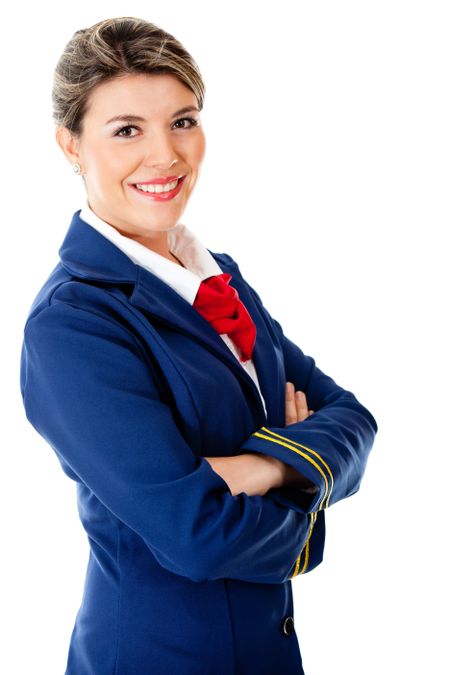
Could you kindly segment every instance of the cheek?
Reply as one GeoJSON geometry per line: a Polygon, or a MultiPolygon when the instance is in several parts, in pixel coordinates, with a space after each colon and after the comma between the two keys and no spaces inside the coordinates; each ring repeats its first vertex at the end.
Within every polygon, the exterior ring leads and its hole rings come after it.
{"type": "Polygon", "coordinates": [[[197,169],[201,163],[203,159],[205,154],[206,146],[205,137],[203,133],[199,133],[192,141],[189,149],[190,157],[190,162],[193,169],[197,169]]]}
{"type": "Polygon", "coordinates": [[[99,147],[94,154],[95,156],[95,168],[99,181],[105,184],[109,183],[111,188],[119,182],[122,183],[133,168],[133,152],[126,152],[124,148],[107,146],[109,147],[99,147]]]}
{"type": "Polygon", "coordinates": [[[200,144],[199,142],[198,153],[198,163],[200,164],[204,158],[206,151],[206,140],[203,134],[202,136],[200,144]]]}
{"type": "Polygon", "coordinates": [[[104,163],[105,172],[109,174],[113,182],[122,182],[129,175],[131,168],[134,164],[128,153],[116,153],[110,155],[104,163]]]}

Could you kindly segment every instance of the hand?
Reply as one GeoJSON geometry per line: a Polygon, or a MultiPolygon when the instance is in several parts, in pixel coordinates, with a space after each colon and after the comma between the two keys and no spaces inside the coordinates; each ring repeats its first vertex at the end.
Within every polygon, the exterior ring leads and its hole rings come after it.
{"type": "Polygon", "coordinates": [[[306,396],[303,391],[297,390],[295,393],[294,384],[291,382],[286,382],[286,426],[295,423],[303,421],[312,414],[315,412],[312,410],[308,411],[306,396]]]}
{"type": "Polygon", "coordinates": [[[244,492],[250,496],[257,495],[264,495],[272,487],[282,485],[284,476],[284,465],[275,458],[252,452],[232,456],[204,457],[216,473],[218,473],[227,484],[233,496],[244,492]]]}
{"type": "MultiPolygon", "coordinates": [[[[308,410],[306,395],[300,390],[295,391],[294,383],[290,382],[286,382],[286,426],[303,421],[313,414],[314,410],[308,410]]],[[[285,463],[280,462],[282,474],[282,485],[299,487],[303,488],[308,487],[313,487],[313,484],[306,477],[291,466],[285,463]]]]}
{"type": "MultiPolygon", "coordinates": [[[[309,487],[313,485],[309,480],[291,466],[274,457],[265,455],[261,453],[252,452],[239,455],[212,457],[204,457],[209,463],[214,471],[219,474],[227,484],[233,496],[243,492],[249,495],[265,495],[272,488],[278,488],[284,485],[293,485],[299,487],[309,487]]],[[[286,382],[286,426],[305,419],[315,411],[308,411],[306,397],[302,391],[300,397],[296,397],[294,393],[294,384],[286,382]]]]}

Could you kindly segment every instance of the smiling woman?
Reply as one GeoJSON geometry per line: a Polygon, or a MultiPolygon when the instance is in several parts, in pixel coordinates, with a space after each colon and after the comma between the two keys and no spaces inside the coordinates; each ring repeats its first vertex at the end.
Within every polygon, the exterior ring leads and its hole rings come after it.
{"type": "Polygon", "coordinates": [[[114,226],[122,234],[139,242],[171,260],[166,233],[180,219],[196,183],[205,151],[205,138],[200,122],[200,110],[194,92],[172,74],[156,73],[119,75],[97,84],[87,97],[81,130],[76,135],[66,126],[58,126],[56,132],[57,141],[70,161],[78,165],[86,187],[89,206],[100,218],[114,226]]]}
{"type": "Polygon", "coordinates": [[[200,119],[205,87],[194,60],[174,37],[151,23],[132,17],[119,17],[77,31],[67,45],[55,71],[53,95],[57,142],[86,188],[86,205],[75,213],[59,250],[60,260],[35,297],[26,320],[21,357],[20,386],[27,419],[54,450],[66,475],[76,482],[80,517],[89,539],[89,556],[83,595],[71,636],[65,675],[255,675],[303,675],[302,660],[294,625],[291,580],[321,564],[325,537],[325,509],[358,491],[377,428],[373,415],[350,393],[321,371],[283,331],[229,254],[211,252],[180,219],[196,184],[205,151],[205,138],[200,119]]]}

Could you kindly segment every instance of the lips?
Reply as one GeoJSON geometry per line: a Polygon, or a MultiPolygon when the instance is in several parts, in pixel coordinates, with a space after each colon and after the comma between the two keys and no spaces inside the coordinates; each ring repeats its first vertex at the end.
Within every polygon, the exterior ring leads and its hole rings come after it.
{"type": "Polygon", "coordinates": [[[134,192],[139,194],[143,199],[150,199],[154,201],[167,201],[173,199],[181,190],[186,177],[185,175],[178,179],[178,175],[174,177],[167,177],[167,180],[163,179],[156,179],[153,181],[148,181],[140,184],[164,184],[173,180],[178,180],[178,184],[174,189],[167,192],[148,192],[138,189],[135,184],[129,184],[130,187],[134,192]]]}

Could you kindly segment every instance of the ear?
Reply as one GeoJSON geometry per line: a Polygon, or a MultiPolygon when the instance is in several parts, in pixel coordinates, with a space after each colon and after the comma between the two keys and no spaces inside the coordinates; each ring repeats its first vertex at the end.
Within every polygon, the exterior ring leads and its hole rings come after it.
{"type": "Polygon", "coordinates": [[[78,162],[80,162],[79,151],[79,139],[71,133],[67,127],[61,126],[57,126],[55,132],[55,137],[56,141],[71,164],[78,162]]]}

